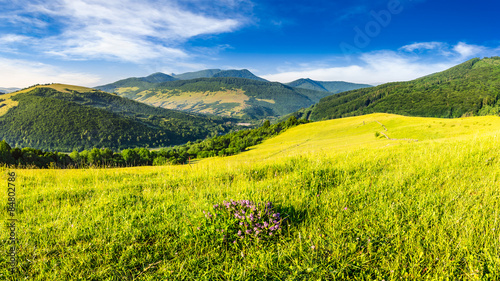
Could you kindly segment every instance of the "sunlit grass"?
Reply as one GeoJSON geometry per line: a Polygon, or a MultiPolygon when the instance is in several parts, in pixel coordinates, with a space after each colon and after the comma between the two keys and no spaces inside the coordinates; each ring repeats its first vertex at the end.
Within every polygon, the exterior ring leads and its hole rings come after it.
{"type": "MultiPolygon", "coordinates": [[[[241,280],[319,280],[358,280],[471,279],[496,280],[500,278],[500,198],[499,194],[500,178],[500,120],[496,116],[450,120],[404,117],[382,114],[301,125],[242,154],[226,158],[205,159],[193,165],[112,169],[60,170],[17,170],[19,263],[17,279],[52,280],[241,280]],[[203,211],[212,210],[212,205],[229,199],[273,202],[279,212],[289,215],[289,224],[278,240],[271,243],[252,243],[240,248],[227,247],[197,229],[204,219],[203,211]],[[419,142],[395,141],[375,136],[375,131],[384,131],[390,138],[418,138],[419,142]]],[[[0,274],[13,280],[5,257],[0,263],[0,274]]],[[[0,234],[5,254],[8,234],[5,228],[0,234]]],[[[0,197],[3,202],[7,202],[6,189],[0,197]]]]}

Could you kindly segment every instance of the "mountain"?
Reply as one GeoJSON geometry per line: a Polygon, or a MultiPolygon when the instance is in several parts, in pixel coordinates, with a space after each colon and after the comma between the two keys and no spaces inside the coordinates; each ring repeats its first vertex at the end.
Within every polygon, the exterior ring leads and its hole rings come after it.
{"type": "Polygon", "coordinates": [[[88,149],[94,147],[106,147],[114,149],[121,149],[138,146],[143,147],[156,147],[174,145],[205,138],[210,135],[226,132],[231,128],[231,120],[154,107],[95,89],[59,84],[37,86],[14,93],[2,95],[0,99],[0,138],[17,147],[30,147],[49,150],[66,151],[88,149]]]}
{"type": "Polygon", "coordinates": [[[211,78],[215,74],[222,71],[221,69],[206,69],[208,70],[203,70],[195,72],[189,72],[177,75],[173,75],[176,79],[183,80],[187,80],[199,78],[211,78]]]}
{"type": "Polygon", "coordinates": [[[182,80],[160,83],[144,85],[140,87],[132,87],[128,84],[114,90],[118,95],[159,107],[174,109],[197,113],[211,114],[248,120],[268,118],[275,118],[296,111],[301,108],[310,106],[331,93],[290,87],[276,82],[268,82],[242,78],[226,77],[222,78],[202,78],[187,80],[182,80]]]}
{"type": "Polygon", "coordinates": [[[201,78],[219,78],[224,77],[245,78],[260,81],[268,81],[255,75],[246,69],[238,70],[232,70],[210,69],[194,72],[190,72],[172,76],[180,80],[187,80],[201,78]]]}
{"type": "Polygon", "coordinates": [[[146,77],[136,77],[120,80],[116,82],[96,87],[96,89],[108,92],[113,92],[121,94],[124,91],[136,91],[140,89],[144,90],[153,87],[155,83],[167,82],[179,80],[188,80],[202,78],[217,78],[224,77],[245,78],[260,81],[268,81],[255,75],[246,69],[240,70],[230,70],[208,69],[195,72],[191,72],[175,75],[177,74],[172,74],[172,76],[159,72],[146,77]]]}
{"type": "Polygon", "coordinates": [[[216,78],[229,77],[240,78],[244,78],[253,80],[262,81],[268,82],[268,81],[255,75],[248,70],[246,69],[242,69],[244,70],[227,70],[216,73],[211,77],[216,78]]]}
{"type": "Polygon", "coordinates": [[[357,89],[362,88],[372,87],[371,85],[365,84],[359,84],[340,81],[317,81],[307,78],[305,79],[299,79],[292,82],[285,84],[289,86],[319,91],[324,91],[334,93],[338,93],[357,89]]]}
{"type": "Polygon", "coordinates": [[[9,93],[14,92],[20,90],[19,88],[4,88],[0,87],[0,93],[9,93]]]}
{"type": "Polygon", "coordinates": [[[450,118],[477,115],[498,115],[500,111],[500,56],[482,59],[476,58],[463,63],[447,70],[420,78],[412,81],[382,84],[376,87],[366,88],[345,92],[323,98],[318,104],[294,114],[298,117],[314,120],[322,120],[373,113],[377,112],[398,114],[410,116],[435,117],[450,118]]]}
{"type": "Polygon", "coordinates": [[[147,88],[153,84],[158,83],[177,80],[177,79],[169,75],[162,73],[158,72],[150,75],[146,77],[134,77],[125,79],[109,84],[97,87],[95,88],[103,91],[112,93],[116,91],[116,89],[121,88],[128,88],[132,89],[147,88]]]}

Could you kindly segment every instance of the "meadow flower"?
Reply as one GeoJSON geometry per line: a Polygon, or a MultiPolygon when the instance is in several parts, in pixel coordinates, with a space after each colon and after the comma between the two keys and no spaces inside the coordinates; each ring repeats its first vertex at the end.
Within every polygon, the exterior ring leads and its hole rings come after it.
{"type": "Polygon", "coordinates": [[[212,228],[207,228],[207,231],[213,231],[213,234],[223,238],[217,241],[231,241],[235,244],[238,239],[248,239],[256,241],[268,240],[278,236],[281,230],[281,217],[280,213],[275,213],[271,202],[256,204],[248,200],[243,200],[235,201],[231,199],[230,201],[224,201],[220,204],[212,204],[214,209],[213,213],[202,211],[209,220],[205,221],[205,224],[211,224],[212,228]]]}

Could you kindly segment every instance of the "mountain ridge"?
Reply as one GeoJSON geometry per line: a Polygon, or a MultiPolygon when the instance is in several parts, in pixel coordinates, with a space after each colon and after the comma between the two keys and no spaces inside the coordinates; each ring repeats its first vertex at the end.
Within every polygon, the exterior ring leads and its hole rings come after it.
{"type": "Polygon", "coordinates": [[[474,58],[447,70],[422,77],[411,81],[386,83],[375,87],[359,89],[345,92],[323,98],[320,102],[313,106],[295,113],[297,117],[310,119],[314,121],[369,114],[377,112],[398,114],[408,116],[452,118],[464,116],[483,115],[493,114],[498,115],[500,111],[500,57],[482,58],[474,58]]]}
{"type": "Polygon", "coordinates": [[[308,78],[302,78],[285,84],[294,87],[320,91],[324,91],[334,93],[338,93],[356,89],[363,88],[374,87],[371,85],[354,83],[342,81],[319,81],[308,78]]]}

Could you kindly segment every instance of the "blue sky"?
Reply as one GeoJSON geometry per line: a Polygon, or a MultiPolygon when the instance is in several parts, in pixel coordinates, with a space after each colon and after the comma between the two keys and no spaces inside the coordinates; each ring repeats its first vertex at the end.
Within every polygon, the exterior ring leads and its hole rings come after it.
{"type": "Polygon", "coordinates": [[[306,1],[280,0],[144,0],[140,1],[122,0],[0,0],[0,87],[25,87],[33,84],[57,82],[87,86],[95,86],[134,76],[145,76],[155,72],[179,73],[210,68],[233,69],[245,68],[269,80],[287,82],[303,77],[326,81],[345,81],[374,84],[409,80],[442,70],[471,58],[500,55],[499,11],[500,5],[497,1],[393,0],[306,1]]]}

